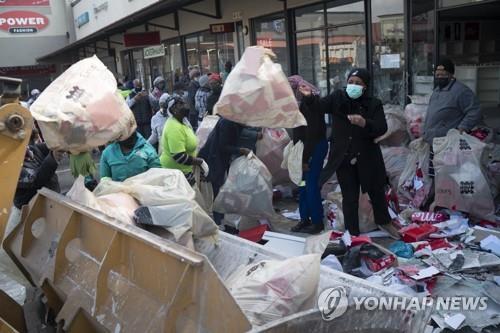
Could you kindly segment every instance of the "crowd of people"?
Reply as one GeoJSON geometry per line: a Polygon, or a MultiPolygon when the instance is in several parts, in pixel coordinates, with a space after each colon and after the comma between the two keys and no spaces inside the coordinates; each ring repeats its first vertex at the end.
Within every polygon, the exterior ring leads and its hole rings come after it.
{"type": "MultiPolygon", "coordinates": [[[[375,139],[387,132],[387,124],[381,101],[370,95],[370,74],[365,68],[354,68],[348,75],[345,89],[338,89],[328,96],[320,98],[320,90],[297,75],[291,76],[289,82],[308,125],[293,129],[293,142],[304,142],[302,182],[299,187],[299,208],[301,220],[291,231],[315,234],[323,231],[323,210],[320,188],[336,172],[342,195],[346,229],[353,235],[360,234],[358,211],[360,190],[369,195],[373,208],[376,224],[395,238],[399,237],[388,213],[384,190],[388,182],[381,150],[375,139]],[[332,136],[328,138],[324,114],[330,114],[333,120],[332,136]]],[[[195,183],[194,168],[201,168],[203,180],[211,183],[215,198],[224,182],[233,158],[255,152],[256,142],[262,138],[262,129],[248,127],[221,117],[203,147],[199,147],[196,131],[205,116],[213,114],[214,107],[221,94],[223,85],[233,66],[228,62],[223,73],[202,73],[196,66],[188,70],[189,80],[178,80],[169,92],[166,88],[166,80],[162,77],[155,77],[151,91],[145,90],[140,79],[135,79],[121,87],[121,92],[136,119],[137,131],[125,140],[109,144],[102,152],[99,169],[101,178],[108,177],[115,181],[121,181],[150,169],[160,167],[180,170],[191,185],[195,183]]],[[[425,141],[432,142],[432,138],[445,136],[449,130],[455,128],[461,131],[469,131],[482,120],[478,101],[471,90],[454,78],[454,65],[449,59],[441,59],[435,71],[436,84],[430,102],[423,135],[425,141]]],[[[58,191],[55,174],[61,153],[49,151],[35,128],[28,148],[16,195],[15,206],[19,208],[30,200],[39,188],[46,186],[58,191]]],[[[213,212],[214,220],[219,225],[223,223],[224,214],[213,212]]],[[[27,105],[31,104],[41,92],[34,90],[27,105]]],[[[432,169],[432,156],[428,170],[432,169]]]]}

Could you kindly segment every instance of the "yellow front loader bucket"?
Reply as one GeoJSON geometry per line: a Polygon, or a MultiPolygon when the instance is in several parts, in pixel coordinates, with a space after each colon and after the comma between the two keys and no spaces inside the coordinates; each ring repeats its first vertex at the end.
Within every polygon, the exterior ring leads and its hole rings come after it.
{"type": "Polygon", "coordinates": [[[97,212],[87,209],[52,191],[43,189],[36,198],[25,220],[16,227],[4,242],[4,248],[31,282],[42,289],[47,299],[48,306],[57,314],[57,320],[67,332],[243,332],[250,329],[251,325],[206,257],[174,243],[165,240],[135,226],[119,222],[97,212]]]}

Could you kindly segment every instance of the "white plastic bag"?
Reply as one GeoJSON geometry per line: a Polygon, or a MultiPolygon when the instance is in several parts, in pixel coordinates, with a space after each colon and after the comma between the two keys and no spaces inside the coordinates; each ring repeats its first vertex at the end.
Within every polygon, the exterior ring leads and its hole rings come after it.
{"type": "Polygon", "coordinates": [[[412,140],[422,137],[423,128],[424,124],[430,96],[412,95],[414,96],[409,96],[412,102],[405,107],[405,114],[407,125],[407,129],[410,136],[412,140]]]}
{"type": "Polygon", "coordinates": [[[218,122],[220,118],[219,116],[209,115],[208,115],[203,118],[203,120],[198,128],[196,132],[196,135],[198,139],[198,150],[200,150],[205,144],[210,134],[213,130],[218,122]]]}
{"type": "Polygon", "coordinates": [[[236,159],[231,164],[226,181],[215,200],[213,207],[214,211],[227,214],[238,214],[244,216],[258,218],[270,218],[274,216],[274,210],[272,202],[272,177],[264,164],[255,155],[251,154],[248,156],[243,156],[236,159]]]}
{"type": "Polygon", "coordinates": [[[320,254],[310,254],[279,261],[261,261],[238,269],[227,279],[226,284],[233,296],[253,325],[260,326],[270,322],[307,309],[313,306],[312,302],[316,296],[319,282],[320,266],[320,254]]]}
{"type": "Polygon", "coordinates": [[[401,175],[405,168],[407,159],[410,152],[408,148],[404,147],[382,147],[382,153],[384,161],[387,174],[392,188],[397,189],[401,175]]]}
{"type": "Polygon", "coordinates": [[[48,86],[31,106],[30,110],[37,121],[47,144],[51,149],[69,151],[73,153],[85,152],[114,140],[122,140],[129,137],[136,127],[135,118],[122,96],[117,92],[116,80],[113,75],[97,57],[93,56],[82,60],[73,65],[48,86]]]}
{"type": "Polygon", "coordinates": [[[469,213],[473,216],[479,218],[494,221],[494,201],[489,186],[488,182],[481,168],[481,158],[483,151],[486,146],[483,142],[469,135],[462,135],[456,130],[452,129],[448,133],[446,137],[439,138],[435,138],[433,142],[434,151],[435,185],[435,205],[469,213]]]}
{"type": "Polygon", "coordinates": [[[295,145],[291,141],[285,148],[284,155],[284,159],[281,167],[288,170],[290,178],[294,184],[300,186],[302,180],[303,172],[302,168],[303,160],[302,162],[303,155],[304,145],[302,141],[298,141],[295,145]]]}
{"type": "Polygon", "coordinates": [[[280,65],[275,63],[267,56],[264,48],[256,46],[247,48],[239,61],[227,78],[220,97],[214,108],[214,112],[230,120],[252,127],[283,128],[294,128],[300,126],[307,125],[306,120],[300,112],[295,96],[280,65]]]}
{"type": "Polygon", "coordinates": [[[84,184],[84,176],[79,176],[75,181],[73,185],[66,195],[73,200],[85,206],[103,213],[122,222],[126,223],[133,224],[133,220],[134,212],[139,206],[133,197],[128,194],[121,192],[112,193],[101,196],[97,196],[86,188],[84,184]]]}
{"type": "Polygon", "coordinates": [[[384,105],[384,111],[386,119],[388,129],[386,133],[380,137],[374,140],[375,142],[385,146],[402,146],[406,145],[409,141],[409,137],[407,131],[406,125],[406,121],[403,110],[397,105],[384,105]]]}
{"type": "Polygon", "coordinates": [[[266,129],[263,130],[263,138],[257,141],[256,148],[256,155],[266,166],[272,175],[273,179],[273,185],[285,184],[290,182],[288,171],[280,166],[283,161],[285,148],[290,141],[290,137],[285,129],[266,129]]]}
{"type": "Polygon", "coordinates": [[[430,146],[420,138],[413,141],[409,144],[410,152],[407,158],[405,167],[400,177],[397,191],[410,201],[413,207],[420,208],[425,202],[430,192],[432,185],[432,181],[429,175],[430,146]]]}

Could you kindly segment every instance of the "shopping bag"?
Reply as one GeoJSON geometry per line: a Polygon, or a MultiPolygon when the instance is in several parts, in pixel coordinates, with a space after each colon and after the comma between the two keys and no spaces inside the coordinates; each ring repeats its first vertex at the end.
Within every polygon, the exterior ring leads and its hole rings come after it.
{"type": "Polygon", "coordinates": [[[135,117],[118,91],[115,77],[97,57],[93,56],[82,60],[74,64],[62,74],[45,89],[31,106],[30,109],[40,128],[44,138],[49,148],[55,150],[65,150],[75,154],[89,151],[93,148],[104,145],[111,141],[127,139],[136,128],[135,117]]]}
{"type": "Polygon", "coordinates": [[[295,145],[291,141],[285,148],[284,155],[284,159],[281,167],[288,170],[290,178],[294,184],[300,186],[302,181],[303,172],[302,167],[303,169],[303,157],[304,145],[302,141],[298,141],[295,145]]]}
{"type": "Polygon", "coordinates": [[[272,175],[273,179],[273,185],[278,185],[290,183],[290,179],[287,170],[281,167],[283,161],[285,148],[290,141],[290,137],[285,129],[267,129],[263,129],[263,135],[262,139],[257,141],[256,148],[256,155],[266,166],[272,175]]]}
{"type": "Polygon", "coordinates": [[[255,155],[251,154],[248,156],[243,156],[236,159],[231,164],[225,184],[222,187],[214,202],[213,210],[220,213],[229,214],[236,214],[249,217],[260,218],[271,218],[275,215],[272,200],[272,177],[264,164],[255,155]]]}
{"type": "Polygon", "coordinates": [[[295,96],[280,65],[272,61],[264,48],[257,46],[247,47],[238,64],[233,69],[226,80],[220,97],[214,108],[214,113],[219,114],[225,118],[251,127],[278,128],[292,128],[307,125],[305,118],[300,112],[295,96]]]}
{"type": "Polygon", "coordinates": [[[478,139],[466,134],[462,134],[457,130],[453,129],[448,132],[447,137],[435,138],[433,142],[434,153],[435,185],[435,202],[436,206],[444,207],[455,210],[466,212],[477,218],[488,220],[494,220],[494,200],[487,180],[481,164],[481,159],[483,151],[486,145],[478,139]]]}
{"type": "Polygon", "coordinates": [[[201,168],[197,166],[194,167],[195,183],[194,187],[195,193],[195,199],[197,203],[201,206],[206,213],[210,215],[212,213],[214,197],[213,190],[211,183],[207,182],[206,180],[202,180],[201,173],[201,168]]]}

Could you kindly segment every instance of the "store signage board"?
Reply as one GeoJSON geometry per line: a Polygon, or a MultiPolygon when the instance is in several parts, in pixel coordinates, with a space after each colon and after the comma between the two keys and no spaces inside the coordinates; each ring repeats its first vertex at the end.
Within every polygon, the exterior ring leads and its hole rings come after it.
{"type": "Polygon", "coordinates": [[[41,6],[46,7],[50,6],[50,4],[49,0],[0,0],[0,7],[7,7],[12,6],[10,7],[19,6],[41,6]]]}
{"type": "Polygon", "coordinates": [[[90,17],[89,12],[85,12],[83,13],[77,17],[76,22],[77,27],[79,28],[83,26],[88,23],[89,23],[90,19],[90,17]]]}
{"type": "Polygon", "coordinates": [[[7,31],[11,33],[36,33],[41,30],[45,28],[49,23],[49,19],[45,16],[41,14],[35,12],[29,11],[9,11],[0,13],[0,30],[7,31]]]}
{"type": "Polygon", "coordinates": [[[160,44],[160,45],[144,48],[144,59],[148,59],[153,58],[165,56],[165,48],[163,44],[160,44]]]}
{"type": "Polygon", "coordinates": [[[235,31],[235,24],[231,22],[231,23],[210,24],[210,29],[211,33],[215,34],[220,33],[231,33],[235,31]]]}
{"type": "Polygon", "coordinates": [[[55,65],[38,65],[36,66],[30,66],[10,67],[6,67],[0,68],[0,75],[5,76],[28,76],[43,75],[47,75],[55,73],[56,69],[55,65]]]}
{"type": "Polygon", "coordinates": [[[124,34],[124,47],[133,47],[150,46],[159,45],[161,42],[160,38],[160,34],[157,30],[153,32],[129,33],[124,34]]]}

